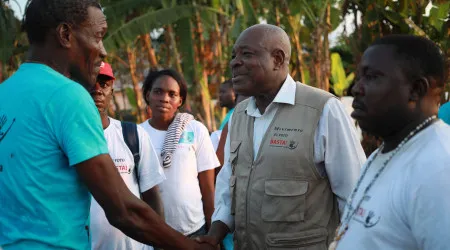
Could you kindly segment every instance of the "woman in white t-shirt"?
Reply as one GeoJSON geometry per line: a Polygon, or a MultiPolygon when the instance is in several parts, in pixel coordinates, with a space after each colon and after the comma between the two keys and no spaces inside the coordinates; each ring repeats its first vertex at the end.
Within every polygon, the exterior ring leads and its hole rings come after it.
{"type": "Polygon", "coordinates": [[[214,210],[214,169],[220,165],[216,155],[206,127],[194,119],[192,115],[179,112],[179,108],[185,103],[187,94],[187,86],[182,76],[174,70],[168,69],[149,73],[143,84],[143,93],[145,101],[152,111],[152,118],[140,124],[149,134],[155,149],[160,156],[160,160],[167,179],[159,185],[164,206],[165,219],[167,224],[187,236],[205,235],[211,222],[211,217],[214,210]]]}

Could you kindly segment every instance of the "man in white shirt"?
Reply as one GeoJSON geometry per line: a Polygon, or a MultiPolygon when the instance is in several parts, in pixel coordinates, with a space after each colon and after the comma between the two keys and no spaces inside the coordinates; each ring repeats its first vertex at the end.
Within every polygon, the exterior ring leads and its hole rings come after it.
{"type": "Polygon", "coordinates": [[[223,130],[218,130],[213,132],[212,132],[210,136],[211,141],[213,145],[214,151],[218,151],[217,150],[219,143],[222,131],[223,130]]]}
{"type": "MultiPolygon", "coordinates": [[[[91,93],[92,96],[101,116],[104,133],[108,146],[109,153],[115,164],[117,169],[125,183],[130,190],[135,196],[140,197],[156,211],[160,216],[164,217],[163,212],[163,207],[159,193],[158,184],[165,180],[165,175],[160,165],[158,156],[155,151],[148,135],[141,127],[137,126],[137,134],[139,145],[139,154],[140,158],[138,166],[135,166],[134,157],[131,150],[127,145],[124,139],[121,122],[108,116],[108,109],[113,93],[113,84],[115,80],[111,66],[107,63],[102,63],[95,87],[91,93]]],[[[110,225],[104,211],[95,199],[91,199],[90,220],[92,240],[92,249],[97,250],[128,250],[149,249],[147,246],[127,236],[118,229],[110,225]]]]}
{"type": "Polygon", "coordinates": [[[382,138],[383,142],[379,149],[372,154],[364,166],[358,183],[349,198],[342,220],[342,224],[336,234],[335,241],[331,244],[330,249],[348,250],[380,249],[399,250],[439,250],[450,249],[449,239],[450,231],[450,199],[446,198],[446,194],[450,193],[450,127],[436,118],[441,96],[447,78],[445,58],[439,48],[431,41],[425,38],[409,35],[391,35],[379,39],[364,52],[358,70],[358,79],[352,91],[354,96],[352,117],[356,119],[363,130],[382,138]]]}
{"type": "Polygon", "coordinates": [[[237,106],[230,121],[229,133],[225,147],[225,163],[217,179],[215,209],[212,227],[207,237],[201,237],[196,240],[216,245],[229,232],[235,231],[235,248],[240,249],[262,249],[274,247],[282,248],[323,249],[329,240],[328,234],[336,228],[339,218],[338,212],[344,208],[345,201],[355,183],[361,167],[366,158],[351,121],[340,101],[325,92],[295,82],[290,76],[288,67],[291,50],[289,38],[281,28],[272,25],[260,24],[249,28],[240,35],[234,46],[232,60],[230,64],[233,75],[233,87],[238,94],[253,96],[237,106]],[[240,139],[233,135],[243,129],[242,124],[250,137],[240,139]],[[285,119],[289,121],[283,126],[274,127],[273,124],[283,123],[285,119]],[[315,95],[305,96],[303,90],[315,95]],[[302,112],[289,112],[292,108],[302,112]],[[312,108],[308,110],[308,102],[311,102],[312,108]],[[310,197],[315,197],[313,202],[308,201],[310,197]],[[262,167],[266,174],[259,173],[262,167]],[[306,140],[312,143],[298,143],[306,140]],[[271,162],[268,167],[264,162],[271,162]]]}

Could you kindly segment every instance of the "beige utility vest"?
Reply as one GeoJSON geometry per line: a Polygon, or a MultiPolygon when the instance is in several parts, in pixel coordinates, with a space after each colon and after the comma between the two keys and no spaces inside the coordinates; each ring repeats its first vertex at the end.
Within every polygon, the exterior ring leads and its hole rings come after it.
{"type": "Polygon", "coordinates": [[[297,82],[296,87],[295,105],[281,104],[278,109],[262,140],[258,154],[254,159],[253,141],[254,118],[245,113],[249,98],[236,107],[233,115],[230,133],[230,160],[232,168],[232,175],[230,179],[230,190],[232,195],[231,210],[235,218],[235,249],[283,249],[326,250],[333,237],[339,222],[337,201],[331,190],[328,178],[321,177],[314,163],[314,137],[325,103],[334,96],[326,92],[297,82]]]}

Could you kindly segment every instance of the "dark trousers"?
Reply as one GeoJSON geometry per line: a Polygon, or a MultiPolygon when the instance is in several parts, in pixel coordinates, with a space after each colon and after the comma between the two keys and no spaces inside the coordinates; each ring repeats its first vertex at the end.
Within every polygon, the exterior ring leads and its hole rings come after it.
{"type": "Polygon", "coordinates": [[[192,238],[190,237],[201,236],[208,234],[207,233],[206,225],[207,224],[203,225],[200,229],[195,232],[191,234],[187,235],[187,237],[192,238]]]}

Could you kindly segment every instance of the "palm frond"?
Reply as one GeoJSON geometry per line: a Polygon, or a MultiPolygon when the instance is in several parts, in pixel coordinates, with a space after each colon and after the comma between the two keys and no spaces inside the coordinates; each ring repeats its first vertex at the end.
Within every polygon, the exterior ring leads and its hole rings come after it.
{"type": "Polygon", "coordinates": [[[172,7],[148,12],[133,19],[110,32],[108,36],[104,40],[104,45],[107,50],[117,49],[135,40],[136,36],[150,32],[154,29],[159,28],[165,25],[173,23],[183,18],[190,17],[197,11],[203,11],[212,12],[220,14],[225,14],[216,9],[202,6],[182,5],[172,7]]]}

